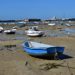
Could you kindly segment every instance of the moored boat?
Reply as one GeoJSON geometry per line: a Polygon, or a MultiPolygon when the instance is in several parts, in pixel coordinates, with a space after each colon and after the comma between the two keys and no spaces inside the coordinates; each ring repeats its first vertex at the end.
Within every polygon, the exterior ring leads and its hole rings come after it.
{"type": "Polygon", "coordinates": [[[29,36],[40,36],[44,35],[44,31],[39,31],[36,27],[32,27],[32,28],[26,31],[26,34],[29,36]]]}
{"type": "Polygon", "coordinates": [[[12,29],[10,30],[5,30],[4,33],[9,34],[15,34],[16,33],[16,29],[12,29]]]}
{"type": "Polygon", "coordinates": [[[0,33],[2,33],[4,29],[2,29],[4,28],[0,26],[0,33]]]}
{"type": "Polygon", "coordinates": [[[41,43],[40,43],[29,41],[25,42],[24,42],[23,46],[25,53],[26,51],[29,55],[36,56],[46,56],[55,55],[56,53],[59,54],[63,54],[64,50],[64,47],[57,46],[49,45],[41,43]]]}
{"type": "Polygon", "coordinates": [[[55,26],[57,24],[53,23],[48,23],[49,26],[55,26]]]}

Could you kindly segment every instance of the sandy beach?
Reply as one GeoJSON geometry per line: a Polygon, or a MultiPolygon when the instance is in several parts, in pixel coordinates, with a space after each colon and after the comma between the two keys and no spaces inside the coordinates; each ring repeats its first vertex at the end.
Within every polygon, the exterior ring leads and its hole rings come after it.
{"type": "MultiPolygon", "coordinates": [[[[0,75],[74,75],[75,73],[75,36],[66,36],[58,37],[53,36],[49,37],[51,36],[35,37],[28,37],[25,35],[20,34],[19,36],[19,34],[15,35],[17,34],[13,35],[8,35],[4,34],[1,36],[0,37],[0,75]],[[55,60],[54,59],[46,58],[36,58],[29,55],[25,52],[24,52],[21,44],[26,40],[22,39],[24,40],[21,40],[22,36],[26,38],[31,40],[32,41],[41,42],[47,44],[49,44],[57,46],[64,46],[65,48],[65,50],[63,56],[65,58],[61,59],[55,60]],[[15,45],[14,47],[8,48],[7,49],[6,45],[15,45]],[[20,37],[20,41],[19,39],[16,39],[16,37],[20,37]],[[3,38],[5,39],[7,40],[3,40],[3,38]]],[[[40,26],[40,30],[50,30],[48,29],[59,31],[60,29],[61,28],[63,29],[64,27],[45,27],[45,29],[43,25],[41,28],[40,26]]],[[[26,26],[25,28],[18,29],[20,30],[24,30],[26,28],[27,30],[26,26]]],[[[73,27],[75,26],[71,27],[71,28],[75,28],[73,27]]],[[[0,34],[1,35],[3,33],[0,34]]]]}

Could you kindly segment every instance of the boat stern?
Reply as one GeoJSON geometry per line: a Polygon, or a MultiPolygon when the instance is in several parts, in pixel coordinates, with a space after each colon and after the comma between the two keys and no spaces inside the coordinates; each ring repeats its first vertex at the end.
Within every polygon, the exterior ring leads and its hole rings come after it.
{"type": "Polygon", "coordinates": [[[63,54],[64,50],[64,47],[56,47],[56,50],[58,54],[63,54]]]}

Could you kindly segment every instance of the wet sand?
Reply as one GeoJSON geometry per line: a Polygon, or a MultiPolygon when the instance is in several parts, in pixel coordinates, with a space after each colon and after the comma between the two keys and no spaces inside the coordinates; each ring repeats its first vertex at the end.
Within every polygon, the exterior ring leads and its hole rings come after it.
{"type": "MultiPolygon", "coordinates": [[[[37,37],[33,38],[29,37],[29,38],[31,41],[35,41],[44,43],[58,46],[63,46],[65,47],[64,56],[63,54],[64,58],[62,59],[56,60],[48,58],[37,58],[30,56],[25,52],[23,50],[21,44],[22,44],[24,40],[16,40],[16,39],[14,40],[10,39],[10,41],[8,40],[0,40],[0,75],[66,75],[64,74],[69,75],[74,75],[75,73],[75,37],[73,36],[65,36],[63,37],[37,37]],[[10,45],[10,44],[12,45],[16,45],[16,47],[9,48],[5,48],[5,45],[10,45]]],[[[15,36],[10,37],[12,36],[9,37],[12,38],[15,36]]],[[[43,27],[42,30],[44,30],[43,27]]],[[[8,39],[8,36],[7,37],[8,39]]]]}

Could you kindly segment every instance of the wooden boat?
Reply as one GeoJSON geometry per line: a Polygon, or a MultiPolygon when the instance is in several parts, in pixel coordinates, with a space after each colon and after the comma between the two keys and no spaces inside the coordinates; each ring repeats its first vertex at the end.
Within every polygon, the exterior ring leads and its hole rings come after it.
{"type": "Polygon", "coordinates": [[[26,51],[29,55],[36,56],[46,56],[55,55],[57,53],[58,54],[62,54],[64,51],[64,47],[57,46],[49,45],[41,43],[40,43],[29,41],[25,42],[24,42],[23,46],[25,53],[26,51]]]}
{"type": "Polygon", "coordinates": [[[32,28],[26,31],[26,34],[29,36],[42,36],[44,33],[44,31],[39,31],[36,27],[32,27],[32,28]]]}

